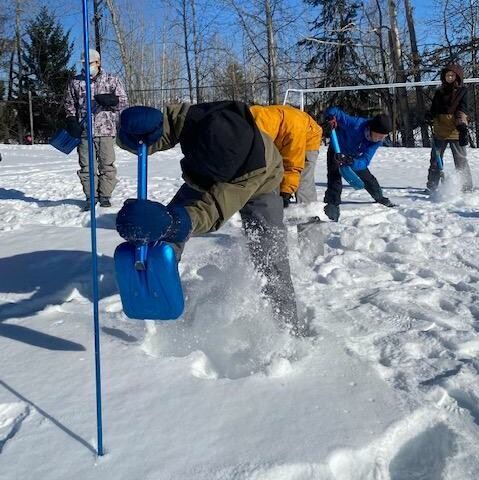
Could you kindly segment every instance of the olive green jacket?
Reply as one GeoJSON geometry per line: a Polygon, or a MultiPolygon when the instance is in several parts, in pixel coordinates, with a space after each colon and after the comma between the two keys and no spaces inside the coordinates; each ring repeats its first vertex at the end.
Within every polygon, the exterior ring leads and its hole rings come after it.
{"type": "MultiPolygon", "coordinates": [[[[265,167],[251,171],[246,174],[223,183],[216,183],[207,190],[203,190],[183,173],[183,180],[191,187],[203,193],[200,200],[190,200],[185,206],[192,223],[192,234],[200,234],[218,230],[222,225],[245,205],[250,199],[263,194],[275,191],[279,192],[279,187],[284,174],[282,157],[269,136],[260,131],[264,143],[265,153],[265,167]]],[[[163,112],[164,116],[163,133],[161,137],[156,143],[149,147],[149,154],[172,148],[179,143],[181,134],[190,105],[186,103],[166,106],[163,112]]],[[[117,140],[120,147],[126,150],[130,150],[123,145],[117,140]]]]}

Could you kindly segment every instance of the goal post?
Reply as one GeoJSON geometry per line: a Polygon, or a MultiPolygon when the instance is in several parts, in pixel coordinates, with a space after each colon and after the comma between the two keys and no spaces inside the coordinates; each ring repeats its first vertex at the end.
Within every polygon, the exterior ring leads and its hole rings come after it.
{"type": "MultiPolygon", "coordinates": [[[[373,105],[369,104],[369,110],[382,110],[386,107],[390,112],[394,120],[393,142],[397,144],[398,132],[395,131],[398,124],[398,116],[399,108],[398,95],[405,94],[410,99],[412,116],[416,116],[415,97],[411,94],[419,88],[425,89],[441,85],[441,80],[427,81],[380,84],[359,85],[313,88],[288,88],[285,93],[283,104],[290,104],[304,110],[315,103],[325,107],[332,104],[327,100],[335,93],[341,92],[345,93],[350,92],[366,93],[368,99],[373,105]],[[385,89],[393,100],[388,109],[384,103],[381,94],[387,97],[385,89]]],[[[477,145],[479,138],[479,91],[476,96],[475,87],[469,96],[469,124],[474,131],[477,145]]],[[[414,143],[417,136],[420,135],[420,127],[417,121],[413,127],[414,143]]],[[[479,78],[473,77],[464,80],[464,84],[470,84],[475,85],[479,83],[479,78]]]]}

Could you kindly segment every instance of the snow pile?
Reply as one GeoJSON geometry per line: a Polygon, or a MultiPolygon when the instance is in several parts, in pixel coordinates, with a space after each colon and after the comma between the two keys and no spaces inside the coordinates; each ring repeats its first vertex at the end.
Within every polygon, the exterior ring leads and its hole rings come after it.
{"type": "MultiPolygon", "coordinates": [[[[340,223],[321,223],[318,234],[325,240],[324,255],[311,261],[297,245],[296,227],[290,227],[291,266],[301,315],[309,320],[319,334],[309,339],[294,340],[279,329],[259,293],[261,284],[251,265],[237,215],[219,232],[189,240],[180,266],[187,306],[180,320],[173,322],[135,322],[124,317],[113,273],[113,250],[120,240],[114,229],[115,214],[125,198],[136,195],[136,165],[132,155],[118,151],[119,182],[111,209],[98,209],[100,265],[105,457],[95,457],[95,420],[88,214],[79,212],[82,199],[75,154],[65,157],[49,147],[1,146],[0,233],[2,248],[0,255],[0,470],[2,480],[46,479],[259,480],[474,480],[479,477],[479,322],[479,275],[478,271],[479,195],[459,193],[449,151],[445,158],[447,181],[432,198],[423,194],[429,153],[426,149],[381,149],[371,165],[386,193],[399,207],[393,210],[373,203],[366,192],[344,188],[340,223]]],[[[178,149],[150,157],[149,197],[167,202],[181,184],[178,149]]],[[[292,206],[288,217],[322,216],[322,202],[305,207],[292,206]]],[[[324,193],[326,150],[322,150],[317,175],[319,199],[324,193]]],[[[469,150],[475,184],[479,185],[478,152],[469,150]]]]}

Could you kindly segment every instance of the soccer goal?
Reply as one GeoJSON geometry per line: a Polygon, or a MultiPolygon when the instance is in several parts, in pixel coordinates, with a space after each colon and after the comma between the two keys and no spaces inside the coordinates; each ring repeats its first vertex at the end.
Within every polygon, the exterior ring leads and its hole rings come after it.
{"type": "MultiPolygon", "coordinates": [[[[391,141],[393,145],[418,146],[429,146],[427,127],[423,124],[424,114],[430,107],[432,98],[435,90],[442,82],[438,81],[429,81],[365,85],[359,85],[302,89],[294,88],[287,89],[284,98],[284,104],[290,104],[308,112],[315,118],[319,118],[323,110],[332,105],[341,106],[352,113],[364,116],[371,116],[381,111],[388,112],[393,120],[394,129],[391,135],[391,141]],[[403,111],[408,111],[408,116],[402,115],[403,111]]],[[[479,88],[475,88],[479,82],[479,78],[469,78],[464,80],[464,84],[473,84],[469,91],[469,123],[474,145],[477,145],[479,138],[479,88]]]]}

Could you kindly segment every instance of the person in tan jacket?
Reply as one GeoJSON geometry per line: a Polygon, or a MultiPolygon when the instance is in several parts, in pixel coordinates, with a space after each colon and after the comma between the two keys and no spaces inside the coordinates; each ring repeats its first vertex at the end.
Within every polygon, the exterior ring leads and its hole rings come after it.
{"type": "Polygon", "coordinates": [[[163,113],[148,107],[133,107],[124,111],[120,118],[120,128],[117,142],[122,148],[135,152],[139,140],[154,135],[158,137],[149,148],[149,153],[169,149],[180,143],[184,158],[180,161],[184,183],[167,206],[148,200],[127,200],[117,216],[117,230],[122,237],[131,242],[147,242],[164,241],[174,244],[180,257],[184,244],[190,236],[216,231],[236,212],[240,213],[253,262],[256,268],[266,279],[264,290],[280,323],[289,327],[294,335],[304,335],[307,326],[298,319],[294,290],[290,274],[286,231],[283,221],[283,209],[279,188],[283,175],[283,161],[272,140],[265,134],[259,131],[247,106],[240,102],[225,101],[190,105],[185,103],[166,107],[163,113]]]}
{"type": "Polygon", "coordinates": [[[445,149],[449,143],[452,152],[456,169],[460,177],[462,192],[472,191],[473,186],[471,173],[467,158],[468,130],[467,125],[468,103],[468,93],[466,88],[463,84],[463,69],[457,64],[448,64],[441,72],[442,85],[436,90],[430,111],[426,115],[426,122],[433,124],[433,130],[435,147],[431,150],[431,154],[427,185],[427,191],[432,192],[437,189],[441,173],[438,167],[434,149],[438,150],[439,155],[443,157],[445,149]]]}
{"type": "Polygon", "coordinates": [[[298,109],[288,105],[273,105],[267,106],[253,105],[250,109],[259,129],[271,137],[283,158],[284,174],[280,187],[280,193],[283,198],[284,208],[288,207],[294,194],[298,203],[309,203],[317,200],[317,196],[314,177],[314,172],[322,135],[322,129],[310,115],[298,109]]]}

